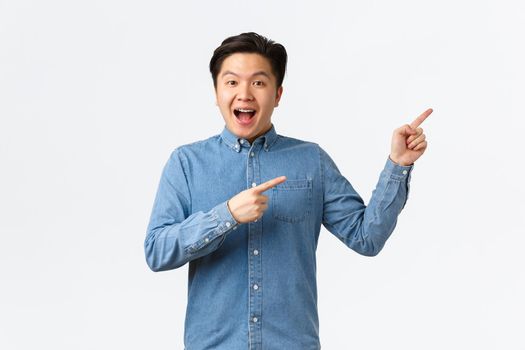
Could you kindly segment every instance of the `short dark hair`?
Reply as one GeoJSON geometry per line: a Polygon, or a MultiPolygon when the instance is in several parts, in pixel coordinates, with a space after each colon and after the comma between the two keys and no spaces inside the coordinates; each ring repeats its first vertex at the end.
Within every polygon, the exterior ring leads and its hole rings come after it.
{"type": "Polygon", "coordinates": [[[223,61],[229,56],[235,53],[257,53],[269,60],[273,73],[276,78],[276,87],[279,88],[282,84],[286,70],[287,58],[287,54],[284,46],[254,32],[249,32],[229,37],[224,40],[219,47],[215,49],[214,53],[210,61],[209,67],[215,88],[217,87],[217,77],[222,66],[223,61]]]}

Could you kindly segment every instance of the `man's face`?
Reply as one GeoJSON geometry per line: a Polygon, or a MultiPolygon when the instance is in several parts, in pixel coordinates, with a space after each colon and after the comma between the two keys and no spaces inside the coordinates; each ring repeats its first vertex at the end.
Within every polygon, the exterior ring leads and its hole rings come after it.
{"type": "Polygon", "coordinates": [[[276,78],[272,72],[270,62],[264,57],[255,53],[236,53],[229,56],[223,61],[220,72],[217,77],[216,100],[227,127],[236,136],[247,139],[250,143],[271,128],[271,118],[274,108],[278,105],[282,92],[282,86],[276,89],[276,78]]]}

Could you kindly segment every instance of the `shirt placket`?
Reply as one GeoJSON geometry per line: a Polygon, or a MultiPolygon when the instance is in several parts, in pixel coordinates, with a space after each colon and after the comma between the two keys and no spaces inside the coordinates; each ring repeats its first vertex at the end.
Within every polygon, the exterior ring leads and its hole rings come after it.
{"type": "MultiPolygon", "coordinates": [[[[262,276],[262,254],[261,250],[262,242],[262,219],[257,220],[248,224],[248,252],[249,274],[249,338],[250,350],[262,349],[262,289],[263,285],[262,276]]],[[[248,153],[247,170],[248,182],[253,188],[261,183],[260,174],[260,164],[258,156],[261,144],[257,143],[252,145],[248,153]]]]}

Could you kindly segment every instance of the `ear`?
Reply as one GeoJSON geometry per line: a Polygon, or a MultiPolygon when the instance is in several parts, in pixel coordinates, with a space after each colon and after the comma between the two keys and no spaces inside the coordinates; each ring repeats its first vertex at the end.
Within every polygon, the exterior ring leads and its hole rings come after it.
{"type": "Polygon", "coordinates": [[[274,107],[277,107],[279,104],[279,102],[281,98],[283,90],[283,86],[281,85],[277,90],[276,94],[275,105],[274,107]]]}

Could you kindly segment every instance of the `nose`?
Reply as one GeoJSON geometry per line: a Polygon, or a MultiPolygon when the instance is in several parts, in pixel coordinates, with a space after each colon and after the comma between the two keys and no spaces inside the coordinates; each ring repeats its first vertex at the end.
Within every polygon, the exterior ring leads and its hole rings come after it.
{"type": "Polygon", "coordinates": [[[249,84],[242,84],[239,89],[239,91],[237,96],[237,100],[242,101],[249,101],[253,100],[253,96],[249,88],[249,84]]]}

